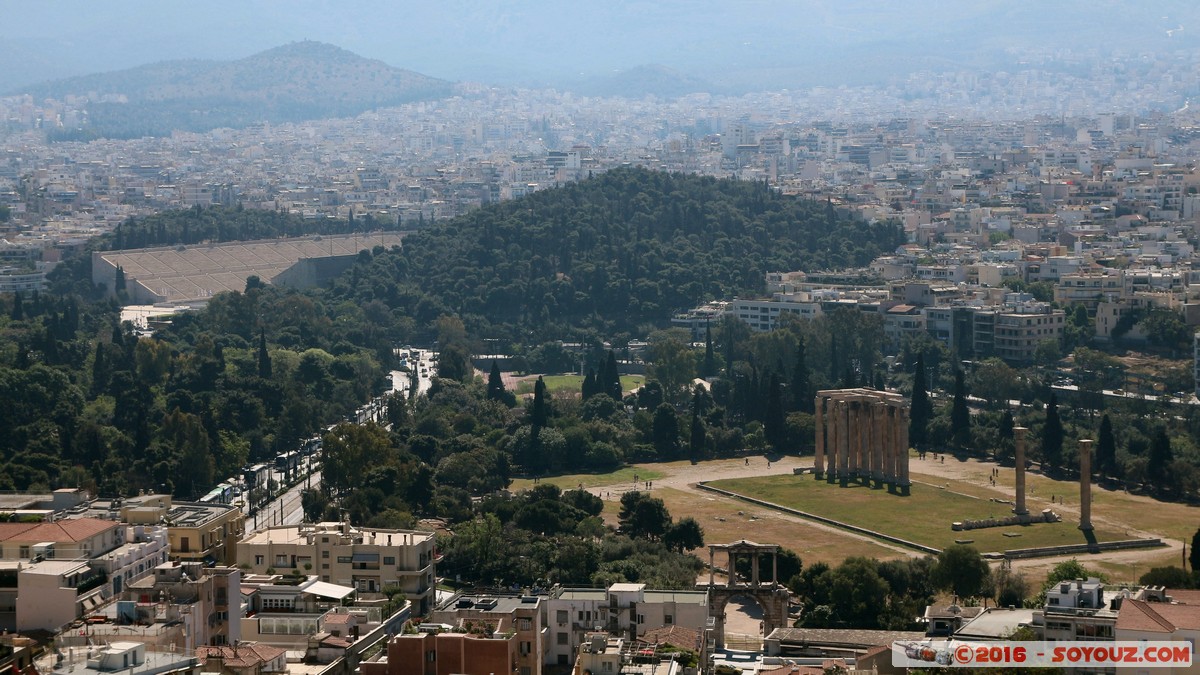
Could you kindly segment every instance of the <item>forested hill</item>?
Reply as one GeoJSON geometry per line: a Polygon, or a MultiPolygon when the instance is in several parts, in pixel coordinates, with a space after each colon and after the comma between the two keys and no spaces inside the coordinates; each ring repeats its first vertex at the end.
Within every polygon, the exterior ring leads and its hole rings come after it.
{"type": "Polygon", "coordinates": [[[232,61],[167,61],[115,72],[66,79],[23,88],[37,100],[93,93],[124,97],[125,102],[93,101],[88,106],[86,123],[77,128],[57,131],[52,138],[85,139],[97,136],[128,137],[169,134],[173,130],[205,131],[224,126],[238,128],[261,121],[282,122],[355,115],[373,108],[443,97],[453,91],[450,83],[362,57],[332,45],[303,40],[232,61]]]}
{"type": "Polygon", "coordinates": [[[829,204],[779,194],[760,183],[621,168],[581,182],[478,210],[407,237],[402,251],[375,257],[373,270],[355,269],[334,288],[337,295],[360,302],[376,299],[406,311],[420,325],[428,325],[441,314],[458,314],[472,331],[484,337],[510,337],[515,334],[560,338],[575,330],[632,331],[641,324],[665,325],[672,313],[711,299],[763,294],[766,271],[817,270],[862,264],[904,242],[899,224],[872,224],[839,216],[829,204]]]}

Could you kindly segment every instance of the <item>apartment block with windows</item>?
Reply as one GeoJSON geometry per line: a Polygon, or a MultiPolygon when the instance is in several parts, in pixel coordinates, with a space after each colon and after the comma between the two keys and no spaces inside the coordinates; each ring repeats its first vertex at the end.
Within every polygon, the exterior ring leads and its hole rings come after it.
{"type": "Polygon", "coordinates": [[[1031,303],[1027,305],[1001,311],[996,314],[993,331],[994,349],[995,355],[1010,362],[1033,362],[1037,346],[1047,340],[1057,342],[1061,341],[1065,325],[1065,311],[1051,308],[1043,303],[1031,303]]]}
{"type": "Polygon", "coordinates": [[[607,589],[573,588],[555,587],[546,602],[546,622],[549,635],[546,664],[567,665],[575,656],[590,633],[600,630],[632,640],[650,630],[668,626],[680,626],[704,632],[708,621],[707,593],[703,591],[646,590],[645,584],[614,584],[607,589]]]}
{"type": "Polygon", "coordinates": [[[253,574],[292,573],[319,575],[321,581],[355,588],[362,599],[381,598],[384,587],[398,585],[412,604],[414,615],[424,615],[432,609],[435,590],[435,549],[433,533],[407,530],[357,528],[347,523],[326,522],[313,525],[274,527],[254,533],[237,545],[238,565],[253,574]]]}
{"type": "Polygon", "coordinates": [[[94,518],[79,518],[37,523],[0,523],[0,630],[55,629],[96,609],[133,580],[145,575],[166,559],[167,537],[165,528],[154,526],[135,526],[94,518]]]}
{"type": "Polygon", "coordinates": [[[165,521],[169,534],[171,559],[186,562],[202,562],[209,565],[218,564],[231,565],[237,560],[236,551],[237,544],[245,529],[245,516],[240,509],[231,505],[183,502],[174,502],[169,495],[145,495],[126,500],[119,505],[120,519],[131,524],[156,524],[165,521]]]}
{"type": "MultiPolygon", "coordinates": [[[[543,621],[545,597],[539,596],[509,596],[455,595],[428,616],[430,623],[448,625],[455,632],[463,631],[481,637],[507,641],[516,652],[515,667],[508,671],[517,675],[539,675],[545,660],[547,629],[543,621]]],[[[480,650],[487,648],[498,657],[511,647],[487,642],[463,643],[439,637],[431,642],[436,650],[435,659],[445,661],[448,654],[470,647],[480,650]]],[[[442,663],[436,673],[472,673],[475,671],[445,669],[458,666],[442,663]]],[[[387,675],[407,675],[411,671],[393,672],[387,675]]],[[[500,671],[481,671],[480,675],[500,671]]]]}

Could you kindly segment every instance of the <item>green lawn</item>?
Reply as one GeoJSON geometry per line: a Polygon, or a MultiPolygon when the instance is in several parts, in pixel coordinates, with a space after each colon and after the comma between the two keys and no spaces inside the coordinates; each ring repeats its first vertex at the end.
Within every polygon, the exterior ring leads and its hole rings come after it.
{"type": "MultiPolygon", "coordinates": [[[[1065,514],[1062,522],[956,531],[951,530],[951,522],[972,519],[1000,518],[1010,514],[1011,506],[922,484],[913,484],[910,496],[905,497],[853,484],[845,488],[814,479],[811,475],[798,476],[782,475],[712,481],[709,485],[895,536],[932,547],[943,548],[954,543],[956,539],[973,540],[971,545],[984,552],[1044,546],[1086,543],[1071,516],[1065,514]]],[[[1123,532],[1095,529],[1098,541],[1109,541],[1129,538],[1123,532]]]]}
{"type": "MultiPolygon", "coordinates": [[[[624,467],[611,472],[592,474],[568,474],[541,478],[540,482],[553,484],[565,489],[575,489],[581,484],[586,488],[601,486],[618,486],[625,483],[634,488],[634,474],[638,476],[638,481],[654,481],[662,478],[664,474],[656,470],[636,467],[624,467]]],[[[511,491],[518,491],[530,488],[534,485],[533,479],[515,479],[510,487],[511,491]]]]}
{"type": "MultiPolygon", "coordinates": [[[[582,388],[583,376],[577,375],[544,375],[543,379],[549,393],[555,393],[562,390],[566,390],[578,393],[582,388]]],[[[641,387],[644,382],[644,376],[638,375],[627,375],[620,378],[623,390],[627,392],[641,387]]],[[[520,395],[532,393],[534,388],[534,380],[521,381],[517,386],[516,393],[520,395]]]]}

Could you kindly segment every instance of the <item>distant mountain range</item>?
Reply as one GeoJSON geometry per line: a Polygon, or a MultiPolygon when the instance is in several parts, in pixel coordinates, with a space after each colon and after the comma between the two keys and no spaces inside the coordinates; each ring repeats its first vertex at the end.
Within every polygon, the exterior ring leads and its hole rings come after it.
{"type": "Polygon", "coordinates": [[[553,0],[451,0],[443,3],[402,0],[298,0],[280,1],[210,0],[194,3],[129,0],[105,3],[99,12],[95,0],[4,3],[5,26],[17,27],[0,36],[0,92],[42,81],[96,71],[111,71],[165,59],[235,59],[303,38],[345,46],[363,55],[451,81],[586,91],[616,73],[658,63],[713,84],[716,92],[736,93],[824,86],[884,85],[923,71],[1009,72],[1064,69],[1082,75],[1112,67],[1113,59],[1134,64],[1160,55],[1185,56],[1200,49],[1200,4],[1192,0],[1058,0],[1051,2],[1014,2],[1010,0],[746,0],[606,0],[602,2],[564,2],[553,0]]]}
{"type": "Polygon", "coordinates": [[[354,115],[374,108],[442,97],[453,91],[451,83],[360,56],[335,46],[306,40],[282,46],[234,61],[184,60],[159,62],[119,71],[63,79],[23,88],[19,93],[30,93],[37,99],[84,95],[100,100],[109,95],[124,95],[124,102],[94,102],[89,104],[87,125],[61,131],[60,137],[128,137],[166,134],[173,130],[204,131],[223,126],[239,127],[258,122],[279,122],[354,115]]]}

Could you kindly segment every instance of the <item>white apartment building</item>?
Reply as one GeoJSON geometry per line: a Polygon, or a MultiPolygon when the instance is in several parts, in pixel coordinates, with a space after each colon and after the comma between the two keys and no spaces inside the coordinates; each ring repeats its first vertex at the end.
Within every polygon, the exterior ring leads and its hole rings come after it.
{"type": "Polygon", "coordinates": [[[1061,341],[1065,325],[1065,314],[1064,310],[1052,309],[1045,303],[1027,303],[999,311],[995,316],[993,338],[993,346],[996,356],[1011,362],[1028,362],[1033,360],[1038,345],[1047,340],[1061,341]]]}
{"type": "Polygon", "coordinates": [[[705,631],[708,624],[708,599],[705,591],[667,591],[647,590],[645,584],[619,583],[605,589],[555,588],[545,602],[546,612],[546,625],[549,635],[545,664],[569,664],[591,633],[598,629],[631,640],[651,629],[674,625],[705,631]]]}
{"type": "Polygon", "coordinates": [[[134,581],[149,574],[154,567],[166,560],[168,544],[166,527],[131,526],[107,520],[85,518],[52,522],[24,523],[0,523],[0,629],[15,630],[56,629],[94,610],[134,581]]]}
{"type": "Polygon", "coordinates": [[[824,313],[820,302],[813,300],[808,294],[795,294],[791,295],[777,294],[773,300],[748,300],[738,299],[731,302],[726,313],[736,317],[749,325],[752,330],[762,332],[774,330],[781,314],[793,314],[805,319],[812,319],[824,313]]]}
{"type": "Polygon", "coordinates": [[[118,601],[105,610],[110,621],[89,626],[90,639],[100,641],[127,639],[162,648],[174,647],[190,654],[198,647],[237,644],[242,638],[240,628],[240,570],[233,567],[206,567],[202,563],[170,561],[154,567],[153,573],[130,583],[118,601]]]}
{"type": "Polygon", "coordinates": [[[434,535],[430,532],[402,530],[357,528],[348,523],[325,522],[317,524],[268,528],[250,535],[237,546],[238,565],[253,574],[292,573],[320,575],[321,581],[356,588],[361,598],[381,597],[384,587],[399,585],[413,606],[415,614],[424,615],[433,607],[435,587],[434,535]]]}

